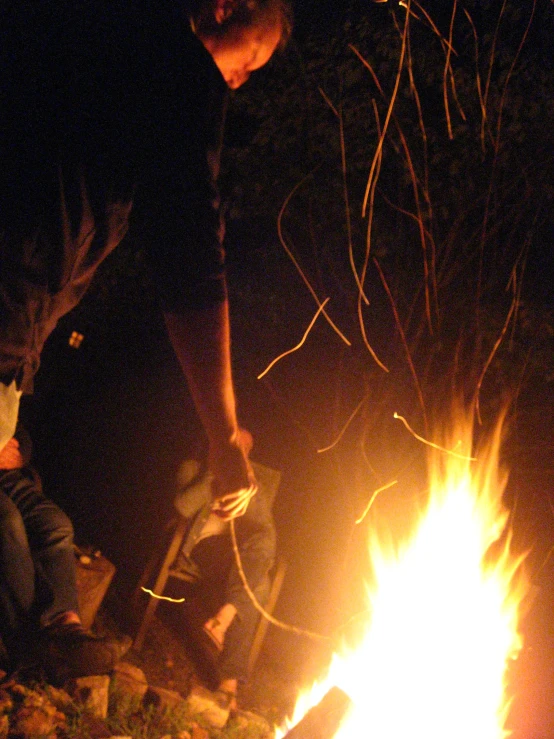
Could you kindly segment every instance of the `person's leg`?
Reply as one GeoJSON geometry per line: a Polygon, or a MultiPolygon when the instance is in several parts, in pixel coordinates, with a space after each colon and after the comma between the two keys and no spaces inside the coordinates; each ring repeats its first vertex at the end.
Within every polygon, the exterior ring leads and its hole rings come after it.
{"type": "Polygon", "coordinates": [[[66,514],[52,501],[43,494],[40,479],[31,467],[27,466],[18,471],[21,475],[9,486],[4,486],[4,490],[21,513],[37,573],[37,585],[36,602],[37,616],[40,627],[46,627],[57,620],[64,623],[79,623],[75,557],[73,545],[73,526],[66,514]]]}
{"type": "MultiPolygon", "coordinates": [[[[35,595],[35,570],[22,517],[16,506],[5,493],[0,490],[0,634],[5,646],[9,650],[20,638],[21,633],[29,627],[30,617],[35,595]]],[[[9,473],[0,471],[0,489],[3,478],[9,473]]]]}
{"type": "Polygon", "coordinates": [[[78,610],[75,558],[73,548],[73,527],[66,515],[42,493],[40,480],[29,466],[12,471],[10,477],[3,480],[4,495],[17,510],[27,534],[28,545],[32,553],[35,580],[37,584],[31,611],[38,630],[35,641],[37,659],[54,685],[61,685],[71,678],[110,672],[131,644],[130,638],[120,640],[109,637],[98,638],[86,631],[81,625],[78,610]]]}
{"type": "MultiPolygon", "coordinates": [[[[205,602],[211,604],[210,616],[204,623],[204,630],[220,650],[220,656],[218,660],[219,689],[229,694],[236,692],[238,683],[246,681],[249,653],[260,615],[244,586],[229,537],[229,535],[212,537],[201,542],[194,550],[193,556],[202,574],[201,596],[205,602]],[[215,598],[218,604],[213,607],[215,598]]],[[[241,565],[245,578],[260,606],[265,605],[269,591],[269,571],[274,563],[276,546],[276,537],[273,519],[265,498],[258,494],[251,501],[245,515],[235,520],[234,524],[241,565]]]]}
{"type": "MultiPolygon", "coordinates": [[[[220,676],[219,689],[229,693],[236,692],[238,684],[247,682],[248,676],[248,661],[255,632],[261,615],[251,600],[242,604],[241,609],[227,629],[224,637],[223,648],[218,664],[220,676]],[[234,690],[230,687],[234,683],[234,690]]],[[[266,604],[270,588],[269,576],[267,575],[253,592],[257,602],[262,607],[266,604]]]]}
{"type": "MultiPolygon", "coordinates": [[[[244,585],[234,553],[226,540],[226,557],[217,551],[207,567],[209,580],[213,583],[221,579],[224,569],[229,573],[222,593],[223,603],[210,619],[204,624],[204,629],[220,647],[221,653],[218,663],[220,678],[219,688],[227,693],[235,693],[238,683],[246,681],[249,654],[260,614],[244,585]]],[[[257,494],[251,501],[245,515],[235,520],[234,525],[241,566],[245,578],[259,606],[265,605],[269,592],[269,572],[274,562],[276,547],[276,535],[273,519],[265,498],[257,494]]]]}
{"type": "MultiPolygon", "coordinates": [[[[236,539],[242,571],[250,589],[255,592],[267,582],[267,576],[275,561],[276,547],[276,533],[273,518],[265,497],[259,494],[252,499],[245,515],[235,520],[235,527],[236,539]]],[[[226,602],[234,604],[240,617],[243,611],[251,606],[251,599],[243,583],[238,564],[233,552],[226,590],[226,602]]]]}
{"type": "Polygon", "coordinates": [[[207,620],[203,627],[205,632],[209,635],[217,649],[222,651],[226,633],[237,613],[236,607],[231,603],[225,603],[218,609],[216,613],[207,620]]]}

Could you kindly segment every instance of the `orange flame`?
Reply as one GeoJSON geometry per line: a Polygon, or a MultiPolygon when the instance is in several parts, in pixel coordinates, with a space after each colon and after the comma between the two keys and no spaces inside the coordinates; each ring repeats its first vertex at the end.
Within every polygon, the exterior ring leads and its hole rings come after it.
{"type": "Polygon", "coordinates": [[[454,457],[434,448],[429,459],[429,497],[418,525],[408,542],[396,542],[372,529],[368,538],[375,583],[367,586],[368,622],[364,637],[356,649],[334,655],[327,677],[298,700],[291,726],[335,684],[351,697],[353,706],[336,735],[336,739],[407,739],[501,739],[507,736],[506,720],[510,705],[506,675],[509,662],[517,656],[522,645],[518,629],[521,606],[528,587],[521,568],[524,557],[512,554],[507,511],[501,502],[508,476],[499,470],[499,454],[503,417],[488,442],[482,445],[472,460],[472,418],[456,413],[462,419],[444,441],[444,447],[461,449],[464,453],[454,457]]]}

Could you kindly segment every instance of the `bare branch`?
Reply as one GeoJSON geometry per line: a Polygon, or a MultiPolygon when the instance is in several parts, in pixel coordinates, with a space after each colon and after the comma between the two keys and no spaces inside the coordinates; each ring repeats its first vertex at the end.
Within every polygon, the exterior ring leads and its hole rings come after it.
{"type": "Polygon", "coordinates": [[[427,429],[427,416],[421,388],[405,335],[393,297],[379,262],[373,256],[373,261],[378,271],[392,308],[398,330],[399,331],[415,386],[421,410],[423,415],[425,428],[427,429]]]}
{"type": "Polygon", "coordinates": [[[361,515],[355,522],[356,526],[357,525],[361,524],[366,517],[370,510],[375,500],[380,493],[384,491],[397,484],[397,480],[394,480],[376,489],[373,493],[366,507],[361,515]]]}
{"type": "Polygon", "coordinates": [[[476,29],[473,20],[465,7],[464,12],[470,23],[474,37],[475,55],[476,81],[477,90],[481,112],[481,144],[483,152],[485,151],[484,132],[487,116],[486,106],[482,92],[481,77],[479,66],[479,43],[476,29]]]}
{"type": "Polygon", "coordinates": [[[451,141],[453,138],[452,127],[451,123],[448,99],[448,88],[447,81],[450,68],[451,43],[452,39],[454,22],[457,6],[457,0],[454,1],[449,30],[449,43],[447,47],[446,57],[443,74],[443,93],[445,112],[447,123],[448,136],[451,141]]]}
{"type": "Polygon", "coordinates": [[[419,441],[433,448],[460,459],[470,461],[476,461],[475,457],[470,456],[456,452],[455,449],[448,449],[426,439],[415,432],[410,426],[405,418],[396,412],[393,415],[394,418],[400,420],[411,434],[419,441]]]}
{"type": "Polygon", "coordinates": [[[479,399],[482,383],[489,367],[497,351],[500,346],[508,328],[512,315],[514,312],[517,303],[516,296],[514,296],[503,327],[484,366],[476,386],[476,399],[475,403],[478,421],[481,425],[482,422],[480,414],[480,404],[479,399]]]}
{"type": "MultiPolygon", "coordinates": [[[[309,281],[292,252],[286,243],[282,231],[282,223],[283,215],[290,201],[299,188],[313,175],[313,171],[297,183],[285,200],[278,215],[277,228],[280,241],[287,254],[296,268],[309,291],[320,308],[324,307],[317,296],[309,281]]],[[[338,328],[325,311],[322,312],[330,325],[343,341],[350,347],[351,343],[338,328]]]]}
{"type": "MultiPolygon", "coordinates": [[[[406,41],[409,22],[409,11],[408,13],[405,22],[401,48],[400,58],[393,91],[390,101],[382,132],[379,138],[377,148],[372,163],[365,192],[362,209],[362,217],[365,217],[368,198],[379,159],[381,155],[384,139],[386,135],[394,106],[399,87],[406,49],[406,41]]],[[[411,0],[408,0],[408,12],[411,0]]]]}
{"type": "Polygon", "coordinates": [[[301,348],[305,342],[320,313],[322,312],[324,307],[330,298],[326,298],[317,310],[306,330],[300,342],[294,347],[284,352],[272,360],[265,370],[257,376],[258,380],[263,378],[277,362],[286,356],[293,353],[301,348]]]}

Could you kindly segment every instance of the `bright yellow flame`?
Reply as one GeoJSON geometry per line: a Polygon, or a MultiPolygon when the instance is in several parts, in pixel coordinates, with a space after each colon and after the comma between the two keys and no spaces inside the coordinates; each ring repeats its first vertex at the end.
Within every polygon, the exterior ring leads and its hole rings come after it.
{"type": "Polygon", "coordinates": [[[506,681],[506,668],[522,647],[518,629],[520,606],[527,590],[521,567],[523,558],[512,555],[507,527],[508,513],[501,502],[507,477],[499,472],[498,460],[502,419],[491,438],[472,461],[472,422],[466,418],[445,442],[444,447],[462,449],[467,458],[445,454],[434,448],[429,461],[429,499],[417,528],[409,542],[400,543],[371,530],[369,544],[375,584],[367,588],[369,621],[362,643],[349,653],[334,656],[327,677],[299,700],[291,726],[335,684],[348,694],[354,706],[336,735],[337,739],[469,739],[500,739],[508,734],[505,727],[509,704],[506,681]]]}

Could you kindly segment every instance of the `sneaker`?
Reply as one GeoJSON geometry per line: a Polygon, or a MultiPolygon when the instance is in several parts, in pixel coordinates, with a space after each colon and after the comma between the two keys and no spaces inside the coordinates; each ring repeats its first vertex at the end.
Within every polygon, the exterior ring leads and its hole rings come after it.
{"type": "Polygon", "coordinates": [[[112,672],[117,663],[129,649],[132,643],[131,637],[126,636],[118,638],[108,636],[98,637],[87,631],[79,624],[68,624],[44,629],[39,637],[38,657],[49,681],[55,686],[61,686],[70,679],[80,677],[106,674],[112,672]]]}

